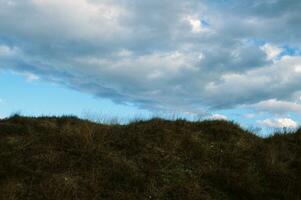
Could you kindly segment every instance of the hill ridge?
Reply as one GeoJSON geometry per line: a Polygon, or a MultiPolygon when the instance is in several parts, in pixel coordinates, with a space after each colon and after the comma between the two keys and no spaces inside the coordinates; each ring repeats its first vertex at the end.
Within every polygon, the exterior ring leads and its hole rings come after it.
{"type": "Polygon", "coordinates": [[[188,122],[184,120],[169,121],[158,118],[146,121],[139,121],[124,125],[109,125],[99,124],[73,117],[41,117],[37,118],[15,116],[0,121],[0,199],[173,199],[301,199],[301,145],[301,130],[288,134],[279,134],[266,138],[262,138],[241,128],[235,123],[224,121],[214,121],[188,122]]]}

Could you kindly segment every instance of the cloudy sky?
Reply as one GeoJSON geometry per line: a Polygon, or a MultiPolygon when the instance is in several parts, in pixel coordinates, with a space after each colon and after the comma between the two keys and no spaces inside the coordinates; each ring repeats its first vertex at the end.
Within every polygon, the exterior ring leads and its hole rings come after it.
{"type": "Polygon", "coordinates": [[[48,114],[75,114],[80,115],[84,112],[103,112],[128,117],[153,113],[176,113],[180,115],[199,117],[224,118],[237,121],[246,126],[257,126],[273,128],[286,127],[297,127],[301,122],[301,17],[300,13],[301,1],[295,0],[144,0],[0,0],[0,118],[17,111],[35,115],[48,114]]]}

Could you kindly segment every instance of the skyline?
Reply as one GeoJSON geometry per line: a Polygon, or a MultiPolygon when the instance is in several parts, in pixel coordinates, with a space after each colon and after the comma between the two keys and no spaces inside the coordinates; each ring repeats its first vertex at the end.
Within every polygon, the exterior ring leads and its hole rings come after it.
{"type": "Polygon", "coordinates": [[[182,1],[160,0],[146,1],[118,0],[0,0],[0,117],[6,117],[15,112],[20,111],[26,115],[53,115],[72,114],[82,117],[86,114],[95,115],[118,116],[123,122],[138,117],[149,117],[157,114],[182,116],[188,119],[205,118],[213,118],[233,120],[245,127],[261,127],[265,130],[284,127],[295,128],[301,125],[301,44],[300,33],[301,29],[300,2],[293,0],[224,0],[182,1]]]}

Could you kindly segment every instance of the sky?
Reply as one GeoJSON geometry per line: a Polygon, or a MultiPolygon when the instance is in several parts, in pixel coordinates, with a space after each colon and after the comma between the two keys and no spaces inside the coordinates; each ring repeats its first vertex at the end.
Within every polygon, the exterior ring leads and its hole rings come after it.
{"type": "Polygon", "coordinates": [[[301,1],[293,0],[144,0],[0,0],[0,117],[4,118],[15,112],[20,112],[26,115],[54,115],[73,114],[81,117],[90,116],[117,116],[124,121],[137,117],[147,117],[162,114],[166,116],[181,116],[190,119],[201,119],[205,118],[234,120],[246,127],[259,127],[265,130],[279,128],[297,128],[301,123],[301,17],[300,13],[301,1]]]}

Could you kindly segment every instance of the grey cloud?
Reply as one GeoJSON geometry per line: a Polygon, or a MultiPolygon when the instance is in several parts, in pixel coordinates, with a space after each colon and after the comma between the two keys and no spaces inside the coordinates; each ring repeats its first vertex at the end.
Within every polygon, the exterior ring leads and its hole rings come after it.
{"type": "Polygon", "coordinates": [[[250,41],[262,40],[277,45],[291,45],[301,48],[301,40],[297,37],[300,32],[300,18],[297,12],[300,3],[293,1],[244,1],[232,0],[222,4],[218,1],[182,1],[160,0],[147,1],[109,0],[102,1],[94,0],[26,0],[22,1],[12,0],[0,0],[0,45],[19,50],[14,56],[0,56],[0,68],[10,69],[23,72],[31,72],[48,81],[55,81],[68,87],[100,97],[108,98],[118,103],[134,103],[142,108],[165,110],[176,110],[194,112],[201,112],[207,109],[230,108],[246,104],[255,104],[262,101],[275,98],[280,100],[293,101],[300,88],[299,84],[300,77],[290,66],[300,65],[300,58],[296,57],[274,63],[268,59],[260,45],[250,41]],[[207,22],[206,30],[202,31],[202,20],[207,22]],[[193,31],[193,25],[199,28],[197,32],[193,31]],[[190,18],[196,21],[189,21],[190,18]]]}
{"type": "Polygon", "coordinates": [[[261,101],[275,98],[281,100],[295,101],[300,99],[295,94],[301,90],[300,84],[301,76],[300,69],[301,57],[286,57],[266,67],[250,70],[244,73],[234,73],[224,74],[220,80],[208,83],[206,87],[206,96],[218,107],[234,106],[240,104],[252,104],[261,101]],[[231,97],[229,98],[221,98],[223,97],[231,97]]]}
{"type": "Polygon", "coordinates": [[[294,0],[233,0],[225,1],[228,3],[220,3],[224,1],[206,1],[208,5],[212,8],[214,14],[218,16],[217,21],[221,20],[219,28],[224,34],[229,34],[233,37],[246,37],[267,40],[270,42],[276,43],[280,45],[288,44],[300,48],[301,45],[298,33],[301,31],[301,20],[300,16],[301,2],[294,0]]]}

